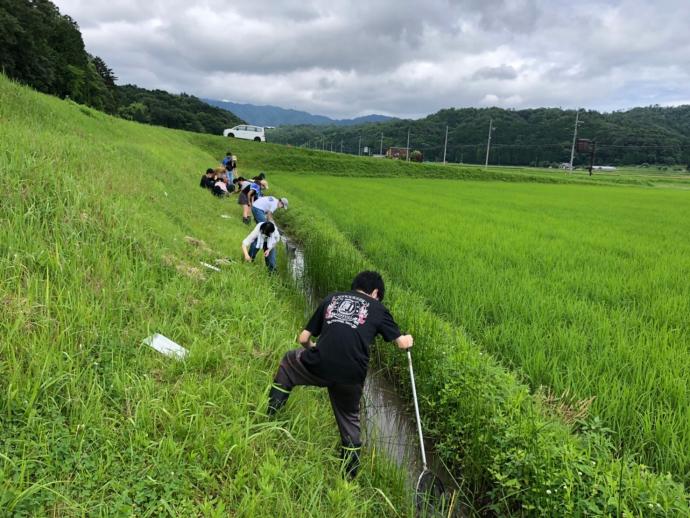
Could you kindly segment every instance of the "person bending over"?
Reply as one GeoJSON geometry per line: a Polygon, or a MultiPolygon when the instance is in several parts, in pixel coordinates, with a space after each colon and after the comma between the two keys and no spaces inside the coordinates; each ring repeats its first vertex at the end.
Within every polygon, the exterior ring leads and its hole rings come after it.
{"type": "Polygon", "coordinates": [[[282,198],[278,199],[272,196],[263,196],[252,203],[251,212],[256,223],[259,223],[265,221],[273,221],[273,213],[279,208],[287,209],[288,205],[288,198],[282,198]]]}
{"type": "Polygon", "coordinates": [[[251,182],[249,186],[244,189],[246,192],[249,205],[250,209],[254,202],[263,196],[264,191],[268,190],[268,184],[266,180],[261,180],[258,182],[251,182]]]}
{"type": "Polygon", "coordinates": [[[249,204],[248,195],[249,188],[252,182],[242,178],[237,184],[237,192],[239,193],[238,200],[238,204],[242,206],[242,219],[243,223],[249,225],[251,221],[251,208],[249,204]]]}
{"type": "Polygon", "coordinates": [[[270,272],[274,272],[276,268],[276,252],[275,248],[280,240],[280,235],[278,230],[273,222],[263,222],[258,224],[246,238],[242,241],[242,249],[245,260],[249,262],[254,260],[259,250],[261,250],[264,256],[266,265],[270,272]]]}
{"type": "Polygon", "coordinates": [[[283,356],[269,394],[268,413],[270,417],[284,406],[293,388],[300,385],[327,388],[341,439],[341,454],[346,474],[352,479],[359,469],[359,453],[362,445],[360,430],[360,401],[369,363],[370,347],[378,333],[387,341],[395,342],[400,349],[412,348],[414,338],[410,335],[402,335],[396,323],[387,308],[382,304],[385,290],[384,282],[379,272],[365,271],[358,274],[352,282],[350,291],[332,293],[323,300],[297,339],[303,348],[289,351],[283,356]],[[319,336],[315,345],[311,340],[312,336],[319,336]]]}
{"type": "Polygon", "coordinates": [[[227,184],[227,180],[224,176],[220,176],[216,181],[213,188],[213,192],[216,196],[221,197],[227,196],[229,194],[227,184]]]}
{"type": "Polygon", "coordinates": [[[210,168],[206,170],[206,172],[201,178],[200,187],[212,190],[215,184],[214,175],[214,169],[210,168]]]}

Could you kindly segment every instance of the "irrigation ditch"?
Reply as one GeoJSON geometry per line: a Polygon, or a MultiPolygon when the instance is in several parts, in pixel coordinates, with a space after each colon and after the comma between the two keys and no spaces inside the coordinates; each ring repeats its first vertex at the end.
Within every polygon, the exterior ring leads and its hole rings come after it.
{"type": "MultiPolygon", "coordinates": [[[[410,403],[402,399],[379,359],[376,349],[372,349],[370,365],[364,387],[363,398],[362,426],[365,448],[374,448],[396,463],[406,476],[407,486],[412,500],[415,490],[415,485],[423,467],[414,414],[411,410],[410,403]]],[[[461,485],[435,451],[433,442],[426,437],[424,441],[428,466],[441,480],[447,493],[442,516],[459,518],[469,516],[461,504],[461,485]]],[[[309,280],[305,256],[300,246],[295,240],[283,235],[282,240],[285,247],[287,262],[287,273],[296,288],[303,292],[307,303],[306,312],[312,312],[324,294],[315,292],[309,280]]]]}

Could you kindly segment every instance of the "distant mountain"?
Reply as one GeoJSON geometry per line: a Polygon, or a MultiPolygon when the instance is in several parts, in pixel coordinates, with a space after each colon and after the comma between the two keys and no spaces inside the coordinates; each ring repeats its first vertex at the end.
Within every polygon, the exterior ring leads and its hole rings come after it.
{"type": "Polygon", "coordinates": [[[308,125],[330,125],[345,126],[395,120],[394,118],[382,115],[369,115],[352,119],[333,119],[325,116],[315,115],[303,111],[282,108],[277,106],[244,104],[208,99],[202,99],[207,103],[215,107],[229,111],[251,124],[262,126],[308,125]]]}

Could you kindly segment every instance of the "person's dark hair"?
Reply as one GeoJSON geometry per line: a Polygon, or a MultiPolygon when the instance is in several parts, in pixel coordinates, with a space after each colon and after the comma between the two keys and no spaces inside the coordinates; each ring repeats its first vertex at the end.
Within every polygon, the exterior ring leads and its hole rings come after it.
{"type": "Polygon", "coordinates": [[[385,291],[385,287],[383,279],[379,273],[374,271],[363,271],[356,276],[352,282],[351,289],[354,290],[360,290],[370,295],[375,289],[378,289],[378,300],[383,302],[385,291]]]}
{"type": "Polygon", "coordinates": [[[210,168],[207,169],[205,174],[212,174],[214,173],[214,169],[210,168]]]}
{"type": "Polygon", "coordinates": [[[226,153],[226,156],[231,156],[232,154],[232,153],[229,149],[226,153]]]}
{"type": "Polygon", "coordinates": [[[261,173],[253,178],[257,183],[266,178],[265,173],[261,172],[261,173]]]}
{"type": "Polygon", "coordinates": [[[260,229],[263,234],[267,236],[271,234],[275,231],[275,226],[273,222],[267,221],[262,225],[261,229],[260,229]]]}

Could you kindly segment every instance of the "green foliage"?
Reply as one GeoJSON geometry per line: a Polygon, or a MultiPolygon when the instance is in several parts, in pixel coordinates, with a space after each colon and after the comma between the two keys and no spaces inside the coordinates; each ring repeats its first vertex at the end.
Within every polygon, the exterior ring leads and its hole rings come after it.
{"type": "MultiPolygon", "coordinates": [[[[383,148],[405,145],[409,129],[412,147],[423,151],[424,160],[442,162],[446,126],[449,126],[447,161],[457,163],[483,164],[485,159],[489,120],[493,119],[496,130],[492,139],[490,163],[500,165],[558,164],[569,160],[575,111],[550,108],[508,110],[497,108],[465,108],[461,109],[445,109],[420,120],[395,120],[382,123],[343,127],[337,126],[283,126],[271,131],[268,138],[273,142],[286,143],[301,146],[309,142],[311,147],[320,147],[322,141],[339,143],[343,140],[345,149],[349,154],[357,154],[360,142],[378,152],[383,133],[383,148]]],[[[622,112],[604,113],[589,111],[581,112],[580,119],[586,123],[579,130],[580,137],[594,139],[597,143],[597,163],[614,165],[650,163],[661,164],[686,163],[690,157],[690,106],[664,108],[655,106],[622,112]]],[[[588,157],[576,155],[575,165],[587,164],[588,157]]]]}
{"type": "Polygon", "coordinates": [[[117,86],[117,99],[120,107],[119,114],[125,118],[141,122],[202,133],[221,135],[224,129],[243,123],[242,120],[227,111],[213,107],[195,97],[186,94],[176,95],[160,90],[147,90],[131,85],[117,86]]]}
{"type": "Polygon", "coordinates": [[[115,107],[113,91],[114,84],[103,79],[99,72],[107,69],[100,58],[93,58],[86,53],[78,26],[69,16],[61,15],[57,7],[47,0],[30,1],[26,0],[1,0],[0,5],[0,67],[9,77],[27,84],[43,92],[63,97],[68,97],[79,102],[113,114],[115,107]]]}
{"type": "Polygon", "coordinates": [[[125,119],[147,124],[151,122],[148,106],[140,102],[134,102],[119,109],[118,115],[125,119]]]}
{"type": "Polygon", "coordinates": [[[111,117],[92,109],[46,96],[16,85],[0,74],[0,330],[0,515],[23,517],[44,516],[412,516],[401,474],[373,451],[366,454],[362,474],[354,484],[343,481],[338,473],[337,432],[325,394],[296,390],[287,407],[289,419],[273,421],[262,416],[268,385],[283,351],[294,346],[294,334],[303,323],[304,300],[278,277],[269,277],[263,264],[243,264],[238,244],[248,231],[238,218],[236,203],[214,198],[197,186],[201,172],[224,156],[225,139],[149,127],[111,117]],[[192,351],[189,359],[176,363],[140,343],[153,332],[162,332],[192,351]],[[199,262],[211,263],[222,258],[221,272],[207,271],[199,262]]]}
{"type": "MultiPolygon", "coordinates": [[[[291,208],[286,215],[290,230],[303,242],[309,278],[319,294],[347,286],[355,272],[373,268],[385,272],[388,304],[405,331],[415,335],[415,366],[425,428],[434,434],[440,455],[461,475],[469,492],[481,503],[480,514],[489,511],[502,516],[690,516],[688,496],[682,485],[673,481],[672,477],[655,474],[616,446],[619,441],[594,418],[580,425],[579,433],[553,416],[547,401],[530,394],[528,388],[476,344],[450,314],[440,309],[437,303],[450,297],[429,297],[418,282],[411,282],[405,272],[425,269],[424,282],[438,288],[445,283],[450,291],[458,289],[443,262],[465,268],[466,264],[486,261],[480,248],[462,259],[452,257],[458,241],[447,242],[447,225],[443,234],[435,235],[436,220],[430,218],[437,210],[438,200],[451,183],[416,188],[413,181],[384,182],[298,177],[281,177],[280,184],[290,192],[291,208]],[[431,263],[414,246],[414,238],[423,242],[425,234],[433,235],[433,243],[426,242],[426,247],[438,249],[443,257],[431,263]],[[331,212],[328,202],[335,195],[354,204],[351,210],[331,212]],[[350,215],[371,229],[364,230],[341,224],[350,215]],[[433,205],[420,211],[419,198],[434,191],[433,205]],[[373,206],[370,201],[372,192],[384,193],[373,206]],[[415,219],[425,224],[424,232],[411,224],[415,219]],[[371,211],[380,205],[380,212],[371,211]]],[[[377,347],[377,354],[404,389],[407,385],[405,357],[387,343],[377,347]]],[[[452,195],[470,186],[464,181],[452,195]]],[[[484,188],[499,189],[499,185],[483,184],[484,188]]],[[[488,308],[475,308],[480,315],[488,308]]],[[[458,290],[457,294],[461,299],[466,293],[458,290]]],[[[477,245],[469,238],[467,246],[477,245]]]]}
{"type": "Polygon", "coordinates": [[[220,135],[224,129],[244,122],[228,111],[212,107],[195,97],[184,94],[176,96],[160,90],[150,91],[130,85],[116,86],[117,77],[101,58],[87,54],[78,26],[69,16],[61,15],[57,7],[48,0],[0,0],[0,70],[11,78],[31,86],[40,91],[66,98],[111,114],[117,114],[130,120],[173,128],[220,135]]]}

